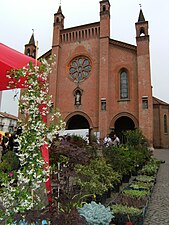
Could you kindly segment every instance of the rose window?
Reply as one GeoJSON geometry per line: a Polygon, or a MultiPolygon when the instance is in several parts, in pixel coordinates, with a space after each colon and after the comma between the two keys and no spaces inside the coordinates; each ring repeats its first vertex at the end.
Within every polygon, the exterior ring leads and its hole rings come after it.
{"type": "Polygon", "coordinates": [[[71,63],[70,64],[69,69],[69,73],[71,77],[74,81],[75,82],[80,82],[86,79],[89,75],[92,67],[91,68],[91,64],[88,58],[86,57],[79,57],[74,59],[73,59],[71,63]]]}

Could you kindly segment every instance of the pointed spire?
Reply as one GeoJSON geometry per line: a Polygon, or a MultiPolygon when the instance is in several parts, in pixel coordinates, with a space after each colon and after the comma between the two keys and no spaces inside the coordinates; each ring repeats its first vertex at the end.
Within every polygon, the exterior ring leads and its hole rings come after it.
{"type": "Polygon", "coordinates": [[[139,19],[138,17],[138,22],[145,22],[145,19],[141,8],[140,7],[139,19]]]}
{"type": "Polygon", "coordinates": [[[58,14],[61,13],[62,15],[62,12],[61,5],[60,5],[57,12],[58,14]]]}
{"type": "Polygon", "coordinates": [[[29,44],[35,45],[34,33],[34,29],[33,32],[29,42],[29,44]]]}

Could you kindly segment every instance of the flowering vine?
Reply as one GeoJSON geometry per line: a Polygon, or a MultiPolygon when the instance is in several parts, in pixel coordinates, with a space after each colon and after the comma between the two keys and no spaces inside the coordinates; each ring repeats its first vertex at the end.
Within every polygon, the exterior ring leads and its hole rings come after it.
{"type": "Polygon", "coordinates": [[[61,118],[61,114],[57,111],[51,110],[53,106],[51,98],[48,94],[48,90],[49,86],[48,82],[49,76],[52,70],[52,59],[47,62],[47,61],[43,59],[40,65],[34,65],[30,62],[28,67],[17,70],[11,70],[8,76],[10,78],[9,87],[14,87],[15,83],[23,83],[23,87],[26,87],[21,96],[21,99],[19,105],[19,109],[21,116],[20,126],[22,127],[22,133],[19,137],[19,146],[18,155],[20,163],[20,166],[18,170],[13,172],[12,176],[5,173],[0,172],[1,187],[2,191],[0,193],[0,201],[3,205],[2,210],[0,208],[0,220],[6,220],[5,224],[14,224],[14,214],[19,213],[23,213],[28,210],[33,209],[37,207],[41,209],[45,206],[41,204],[41,199],[37,190],[42,187],[43,183],[49,179],[49,167],[48,162],[45,162],[40,149],[44,146],[50,146],[51,140],[58,131],[64,127],[64,123],[61,118]],[[47,127],[46,120],[47,116],[50,121],[50,125],[47,127]]]}

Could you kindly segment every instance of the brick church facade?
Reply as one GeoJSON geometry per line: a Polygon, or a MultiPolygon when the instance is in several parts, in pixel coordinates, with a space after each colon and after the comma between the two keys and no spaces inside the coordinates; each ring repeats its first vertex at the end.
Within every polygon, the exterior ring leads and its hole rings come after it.
{"type": "MultiPolygon", "coordinates": [[[[137,128],[141,130],[149,142],[150,146],[161,147],[169,147],[168,125],[169,105],[152,96],[149,44],[148,21],[145,20],[142,9],[140,9],[138,20],[135,24],[136,34],[136,46],[110,38],[110,4],[109,0],[102,0],[100,3],[100,20],[101,21],[69,28],[64,28],[64,17],[60,5],[57,12],[54,16],[52,49],[45,53],[42,57],[47,59],[52,55],[56,55],[53,71],[49,78],[49,91],[53,99],[54,107],[58,107],[66,124],[66,129],[89,129],[91,133],[102,139],[109,133],[116,133],[123,143],[123,131],[136,129],[137,128]],[[164,126],[166,121],[167,127],[164,126]],[[159,116],[161,119],[159,123],[159,116]]],[[[25,54],[34,56],[36,47],[34,41],[34,37],[32,36],[29,43],[25,47],[25,54]]]]}

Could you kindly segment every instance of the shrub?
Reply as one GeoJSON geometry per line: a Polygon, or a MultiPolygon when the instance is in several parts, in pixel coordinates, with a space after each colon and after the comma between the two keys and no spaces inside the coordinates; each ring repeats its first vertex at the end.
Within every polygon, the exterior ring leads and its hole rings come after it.
{"type": "Polygon", "coordinates": [[[80,186],[82,194],[83,193],[92,194],[96,194],[101,195],[110,188],[113,188],[113,186],[121,181],[121,177],[118,172],[115,172],[109,164],[106,164],[106,161],[102,159],[95,159],[94,161],[93,159],[89,165],[77,165],[76,167],[77,181],[77,185],[80,186]]]}

